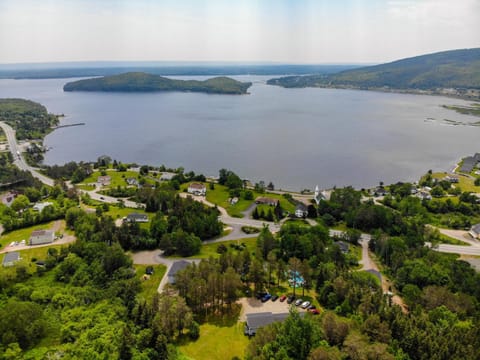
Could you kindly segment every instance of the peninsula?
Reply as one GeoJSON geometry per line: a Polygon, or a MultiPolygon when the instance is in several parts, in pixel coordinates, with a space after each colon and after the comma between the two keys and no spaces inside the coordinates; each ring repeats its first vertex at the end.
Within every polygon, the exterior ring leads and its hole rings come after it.
{"type": "Polygon", "coordinates": [[[247,90],[252,84],[249,82],[242,82],[226,77],[216,77],[202,81],[192,80],[181,80],[171,79],[156,75],[140,72],[129,72],[123,74],[87,79],[71,82],[65,84],[63,90],[68,92],[73,91],[108,92],[158,92],[163,91],[199,92],[215,94],[227,94],[236,95],[247,94],[247,90]]]}
{"type": "Polygon", "coordinates": [[[383,64],[348,70],[333,74],[319,74],[303,76],[290,76],[268,80],[268,85],[276,85],[288,88],[317,87],[324,88],[341,88],[384,91],[444,95],[476,100],[480,99],[480,48],[453,50],[413,57],[383,64]]]}

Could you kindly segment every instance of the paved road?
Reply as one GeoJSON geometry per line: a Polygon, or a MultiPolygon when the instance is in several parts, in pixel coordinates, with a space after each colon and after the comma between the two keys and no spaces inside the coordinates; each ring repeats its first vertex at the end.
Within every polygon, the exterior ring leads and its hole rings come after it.
{"type": "Polygon", "coordinates": [[[18,168],[22,170],[29,171],[32,175],[34,177],[38,179],[43,183],[50,186],[54,186],[54,179],[49,178],[42,174],[35,168],[28,165],[21,154],[21,150],[17,142],[15,134],[15,130],[10,126],[4,122],[0,122],[0,126],[3,130],[6,136],[9,146],[10,151],[12,154],[14,159],[14,163],[18,168]]]}

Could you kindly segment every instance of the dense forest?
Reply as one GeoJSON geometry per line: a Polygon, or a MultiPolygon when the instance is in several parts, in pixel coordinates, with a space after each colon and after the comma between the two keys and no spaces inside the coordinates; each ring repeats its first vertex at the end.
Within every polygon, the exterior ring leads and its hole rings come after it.
{"type": "Polygon", "coordinates": [[[65,84],[64,91],[93,91],[116,92],[144,92],[167,91],[197,92],[221,94],[246,94],[248,89],[252,84],[248,82],[243,83],[227,77],[216,77],[202,81],[192,80],[175,80],[156,75],[139,72],[131,72],[122,74],[82,80],[72,82],[65,84]]]}
{"type": "Polygon", "coordinates": [[[409,58],[396,61],[390,63],[343,71],[335,74],[328,74],[286,77],[268,80],[268,84],[294,88],[299,87],[343,87],[366,88],[381,88],[386,87],[394,89],[419,89],[426,90],[440,88],[480,89],[480,48],[448,51],[409,58]]]}
{"type": "Polygon", "coordinates": [[[36,139],[43,138],[50,130],[52,126],[58,124],[58,117],[52,114],[49,114],[44,106],[32,101],[21,99],[0,99],[0,120],[6,122],[16,130],[16,135],[18,140],[27,139],[36,139]]]}

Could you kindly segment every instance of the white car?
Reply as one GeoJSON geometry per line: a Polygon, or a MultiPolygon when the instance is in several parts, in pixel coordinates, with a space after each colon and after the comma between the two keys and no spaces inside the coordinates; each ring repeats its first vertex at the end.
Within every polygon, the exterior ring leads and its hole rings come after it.
{"type": "Polygon", "coordinates": [[[310,306],[311,303],[308,301],[306,301],[301,304],[301,308],[305,309],[310,306]]]}
{"type": "Polygon", "coordinates": [[[295,304],[296,306],[300,306],[303,302],[303,300],[301,299],[297,299],[299,300],[296,300],[295,304]]]}

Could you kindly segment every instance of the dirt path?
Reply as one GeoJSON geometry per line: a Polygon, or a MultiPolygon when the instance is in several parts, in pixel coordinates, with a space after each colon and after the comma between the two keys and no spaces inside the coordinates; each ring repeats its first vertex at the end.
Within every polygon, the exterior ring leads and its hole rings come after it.
{"type": "MultiPolygon", "coordinates": [[[[392,303],[399,306],[402,310],[403,313],[408,313],[408,308],[404,301],[399,295],[395,293],[393,285],[389,279],[385,275],[381,274],[381,283],[382,289],[384,294],[392,294],[391,297],[392,303]]],[[[358,262],[363,265],[360,270],[374,270],[380,273],[378,265],[375,262],[370,256],[369,250],[368,246],[369,240],[368,238],[361,238],[360,242],[362,246],[362,259],[358,262]]]]}

